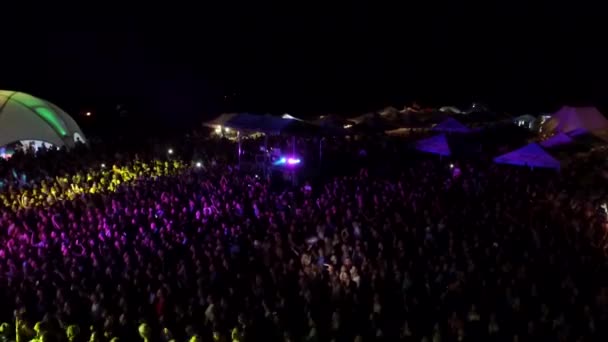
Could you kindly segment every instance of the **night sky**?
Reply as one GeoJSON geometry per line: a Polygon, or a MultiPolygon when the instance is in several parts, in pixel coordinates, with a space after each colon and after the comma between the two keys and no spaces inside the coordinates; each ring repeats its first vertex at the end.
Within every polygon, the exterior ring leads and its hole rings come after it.
{"type": "Polygon", "coordinates": [[[56,103],[75,115],[89,109],[107,117],[116,115],[115,105],[122,103],[134,120],[170,123],[176,126],[198,122],[219,112],[232,110],[303,115],[331,112],[356,114],[392,105],[400,107],[413,101],[431,105],[468,105],[473,101],[485,102],[495,109],[522,112],[552,111],[563,104],[593,104],[605,108],[608,98],[607,31],[601,9],[561,7],[549,3],[544,7],[518,7],[508,2],[501,6],[484,7],[464,5],[381,8],[364,5],[337,7],[300,6],[286,1],[282,7],[272,7],[253,2],[247,5],[224,2],[223,7],[193,8],[125,8],[76,13],[64,11],[23,16],[5,16],[2,23],[4,34],[0,57],[3,67],[0,77],[0,88],[24,91],[56,103]]]}

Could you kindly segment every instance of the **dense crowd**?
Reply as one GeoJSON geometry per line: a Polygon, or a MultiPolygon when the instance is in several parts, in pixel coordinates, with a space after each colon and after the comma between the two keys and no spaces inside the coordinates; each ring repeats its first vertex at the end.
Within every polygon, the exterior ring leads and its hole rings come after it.
{"type": "Polygon", "coordinates": [[[380,341],[605,341],[608,337],[608,267],[605,250],[608,227],[601,205],[608,187],[601,187],[601,178],[584,185],[577,181],[579,170],[558,173],[465,162],[450,169],[449,164],[430,160],[415,161],[389,173],[362,169],[320,183],[306,183],[276,192],[267,178],[238,171],[236,166],[221,162],[205,163],[204,167],[187,167],[176,160],[152,161],[147,174],[140,159],[95,171],[73,168],[68,181],[65,173],[41,177],[38,189],[44,196],[31,196],[39,181],[31,182],[25,189],[3,189],[0,215],[0,297],[1,340],[72,341],[380,341]],[[122,174],[134,175],[105,191],[90,191],[92,186],[122,174]],[[46,200],[42,181],[55,178],[55,192],[62,200],[46,200]],[[11,199],[24,191],[39,202],[14,204],[11,199]],[[69,196],[72,185],[81,187],[77,195],[69,196]]]}
{"type": "Polygon", "coordinates": [[[8,186],[6,192],[0,194],[0,199],[6,207],[13,209],[50,205],[54,203],[69,200],[73,200],[84,194],[90,194],[114,192],[122,185],[129,184],[143,179],[174,175],[180,172],[185,166],[180,160],[163,160],[154,159],[149,161],[135,160],[121,165],[113,164],[109,166],[101,164],[97,167],[71,174],[60,175],[53,177],[47,177],[39,182],[27,182],[19,187],[8,186]]]}

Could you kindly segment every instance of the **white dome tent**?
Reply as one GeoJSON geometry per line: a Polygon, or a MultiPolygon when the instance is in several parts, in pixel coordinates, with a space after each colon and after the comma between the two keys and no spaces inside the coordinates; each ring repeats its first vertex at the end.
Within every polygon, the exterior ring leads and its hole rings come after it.
{"type": "Polygon", "coordinates": [[[58,107],[51,103],[28,94],[20,92],[0,90],[0,147],[19,142],[26,143],[37,142],[37,146],[50,144],[54,146],[71,148],[78,142],[86,143],[85,137],[78,125],[70,116],[58,107]]]}

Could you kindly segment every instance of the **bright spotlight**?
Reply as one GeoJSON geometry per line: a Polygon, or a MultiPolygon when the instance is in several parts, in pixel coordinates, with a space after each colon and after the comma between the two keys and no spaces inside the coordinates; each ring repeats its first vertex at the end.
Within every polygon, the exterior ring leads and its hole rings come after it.
{"type": "Polygon", "coordinates": [[[450,168],[454,168],[454,164],[450,164],[450,168]]]}
{"type": "Polygon", "coordinates": [[[87,112],[84,114],[88,117],[92,115],[92,113],[91,112],[87,112]]]}
{"type": "Polygon", "coordinates": [[[103,162],[101,165],[101,168],[105,168],[106,166],[105,162],[104,164],[103,162]]]}
{"type": "Polygon", "coordinates": [[[170,155],[174,153],[173,149],[169,148],[167,152],[169,153],[167,154],[171,154],[170,155]]]}
{"type": "Polygon", "coordinates": [[[195,164],[197,168],[201,168],[202,167],[202,163],[200,162],[196,162],[196,164],[195,164]]]}

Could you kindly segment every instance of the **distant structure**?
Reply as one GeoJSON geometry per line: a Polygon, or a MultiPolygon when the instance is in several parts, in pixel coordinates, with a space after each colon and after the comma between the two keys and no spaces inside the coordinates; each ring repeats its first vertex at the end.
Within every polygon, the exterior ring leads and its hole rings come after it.
{"type": "Polygon", "coordinates": [[[594,107],[574,107],[564,106],[557,112],[553,114],[549,120],[545,122],[542,128],[544,133],[553,134],[564,133],[571,137],[589,134],[597,136],[608,141],[608,120],[594,107]]]}
{"type": "Polygon", "coordinates": [[[4,146],[21,143],[23,145],[38,146],[74,147],[77,142],[86,143],[86,139],[79,126],[67,113],[52,103],[22,92],[0,90],[0,146],[4,146]]]}

